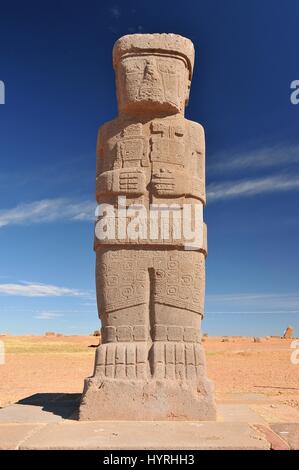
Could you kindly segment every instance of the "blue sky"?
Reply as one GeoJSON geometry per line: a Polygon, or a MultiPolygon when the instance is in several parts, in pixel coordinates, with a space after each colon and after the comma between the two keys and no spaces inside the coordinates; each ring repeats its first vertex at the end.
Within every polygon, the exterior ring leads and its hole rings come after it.
{"type": "Polygon", "coordinates": [[[52,330],[73,334],[90,332],[98,326],[95,299],[93,237],[92,217],[95,185],[95,145],[98,126],[117,115],[111,54],[113,44],[120,35],[137,32],[174,32],[188,37],[195,43],[196,59],[190,102],[185,117],[202,123],[206,129],[208,202],[205,215],[209,231],[209,255],[207,261],[207,291],[204,330],[212,334],[279,335],[289,323],[299,332],[299,224],[298,207],[299,185],[299,107],[290,102],[290,83],[299,78],[298,43],[298,0],[240,0],[130,1],[114,3],[106,1],[73,2],[69,1],[12,1],[1,6],[0,27],[0,78],[6,86],[6,103],[0,107],[0,330],[15,333],[41,333],[52,330]]]}

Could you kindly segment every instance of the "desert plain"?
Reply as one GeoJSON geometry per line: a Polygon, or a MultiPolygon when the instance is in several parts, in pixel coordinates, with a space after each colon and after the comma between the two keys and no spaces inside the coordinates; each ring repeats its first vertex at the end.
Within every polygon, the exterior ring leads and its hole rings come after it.
{"type": "MultiPolygon", "coordinates": [[[[264,407],[264,414],[274,412],[276,405],[294,413],[286,421],[299,422],[299,365],[292,364],[291,359],[292,352],[291,345],[292,341],[275,337],[262,337],[255,341],[253,337],[203,337],[209,379],[214,381],[216,401],[220,403],[236,402],[240,403],[250,401],[253,406],[264,407]]],[[[6,335],[0,337],[5,346],[5,363],[0,366],[0,408],[38,393],[82,393],[84,377],[92,375],[95,349],[99,342],[99,336],[65,336],[61,335],[43,336],[14,336],[6,335]]]]}

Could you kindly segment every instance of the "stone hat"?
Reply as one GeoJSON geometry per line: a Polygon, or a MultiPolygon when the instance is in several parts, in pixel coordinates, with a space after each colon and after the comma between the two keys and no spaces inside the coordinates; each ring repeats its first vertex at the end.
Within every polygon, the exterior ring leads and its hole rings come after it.
{"type": "Polygon", "coordinates": [[[193,70],[195,53],[193,43],[188,39],[182,36],[171,33],[162,33],[164,34],[155,33],[153,34],[136,34],[126,35],[117,40],[113,48],[113,67],[115,68],[121,57],[126,54],[131,54],[148,51],[151,52],[166,52],[184,57],[187,62],[189,70],[189,76],[191,80],[193,70]]]}

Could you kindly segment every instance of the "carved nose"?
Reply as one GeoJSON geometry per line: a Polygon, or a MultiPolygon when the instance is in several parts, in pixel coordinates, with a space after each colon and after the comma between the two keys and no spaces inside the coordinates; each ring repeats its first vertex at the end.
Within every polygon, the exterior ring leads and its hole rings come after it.
{"type": "Polygon", "coordinates": [[[147,61],[146,64],[144,72],[144,78],[149,79],[147,80],[153,79],[151,80],[158,79],[159,79],[159,76],[156,65],[153,61],[147,61]]]}

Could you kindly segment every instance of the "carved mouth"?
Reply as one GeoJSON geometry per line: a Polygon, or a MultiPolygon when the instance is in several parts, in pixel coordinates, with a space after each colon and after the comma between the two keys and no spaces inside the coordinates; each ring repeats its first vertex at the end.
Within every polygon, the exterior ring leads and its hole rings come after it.
{"type": "Polygon", "coordinates": [[[169,101],[165,101],[165,100],[161,98],[155,97],[151,95],[151,96],[144,97],[144,96],[126,104],[123,111],[128,112],[147,112],[154,111],[159,113],[163,113],[172,114],[180,112],[181,108],[176,104],[169,101]]]}

